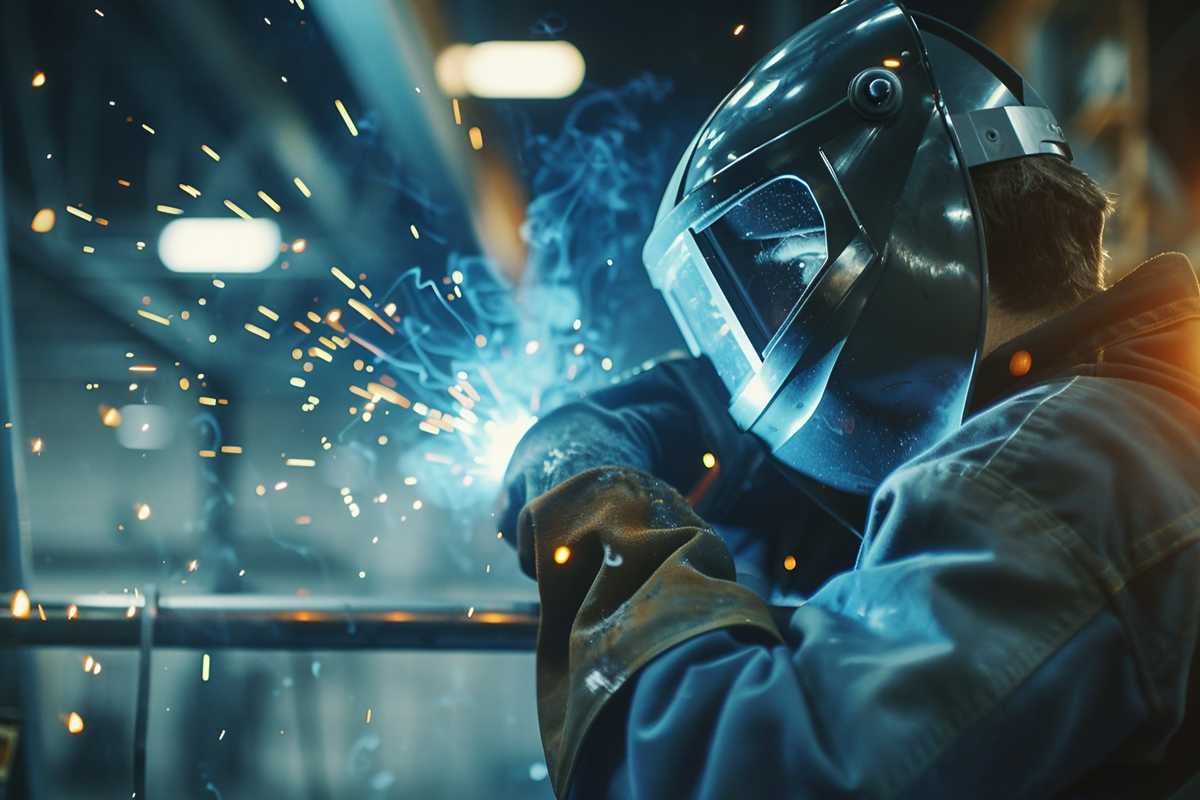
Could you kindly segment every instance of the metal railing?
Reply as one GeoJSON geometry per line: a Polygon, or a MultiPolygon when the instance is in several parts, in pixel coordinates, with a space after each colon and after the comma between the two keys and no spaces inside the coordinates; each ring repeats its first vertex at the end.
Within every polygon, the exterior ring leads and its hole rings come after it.
{"type": "Polygon", "coordinates": [[[365,599],[246,595],[196,595],[158,597],[149,589],[135,598],[107,595],[33,597],[27,618],[15,618],[5,609],[0,618],[0,647],[35,647],[78,646],[117,648],[140,648],[146,646],[145,616],[150,615],[149,637],[154,648],[293,650],[379,650],[383,649],[517,651],[534,650],[539,612],[536,603],[514,603],[481,607],[417,604],[365,599]]]}

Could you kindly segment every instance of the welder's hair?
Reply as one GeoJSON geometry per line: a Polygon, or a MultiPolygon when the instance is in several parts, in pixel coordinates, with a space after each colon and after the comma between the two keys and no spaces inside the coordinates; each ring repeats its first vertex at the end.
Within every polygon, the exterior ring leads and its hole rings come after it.
{"type": "Polygon", "coordinates": [[[989,294],[1000,306],[1014,312],[1033,312],[1065,309],[1103,289],[1106,254],[1102,242],[1104,222],[1114,209],[1113,198],[1083,171],[1059,157],[1047,155],[1014,159],[972,168],[971,176],[980,207],[987,245],[989,294]]]}

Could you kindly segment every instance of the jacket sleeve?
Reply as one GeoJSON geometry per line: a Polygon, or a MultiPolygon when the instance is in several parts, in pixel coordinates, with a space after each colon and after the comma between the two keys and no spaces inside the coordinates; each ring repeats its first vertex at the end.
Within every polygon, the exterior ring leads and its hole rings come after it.
{"type": "MultiPolygon", "coordinates": [[[[1147,718],[1147,705],[1127,634],[1107,603],[1100,575],[1075,533],[1034,501],[972,466],[936,461],[902,469],[877,494],[858,567],[831,580],[795,614],[777,642],[751,628],[715,624],[656,652],[652,662],[635,646],[627,653],[621,638],[589,659],[603,658],[609,670],[631,678],[589,729],[574,728],[569,735],[587,737],[572,786],[576,798],[875,797],[1039,797],[1051,795],[1100,762],[1147,718]]],[[[636,639],[653,641],[658,619],[634,591],[620,613],[641,625],[636,639]]],[[[721,607],[700,591],[690,596],[695,620],[713,620],[721,607]]],[[[587,694],[586,678],[563,663],[561,679],[572,685],[572,698],[587,694]]],[[[606,576],[598,575],[589,592],[601,591],[606,576]]]]}
{"type": "Polygon", "coordinates": [[[646,458],[639,465],[685,494],[706,519],[737,524],[753,524],[745,512],[747,492],[778,494],[780,477],[775,475],[765,447],[757,438],[741,431],[728,414],[729,394],[707,358],[676,357],[664,359],[643,373],[621,383],[600,390],[555,411],[555,415],[574,414],[603,420],[610,430],[619,430],[646,458]],[[705,454],[714,455],[713,467],[705,467],[705,454]]]}

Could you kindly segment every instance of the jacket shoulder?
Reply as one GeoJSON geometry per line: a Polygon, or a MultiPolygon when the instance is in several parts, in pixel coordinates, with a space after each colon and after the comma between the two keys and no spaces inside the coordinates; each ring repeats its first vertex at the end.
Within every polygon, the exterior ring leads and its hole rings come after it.
{"type": "Polygon", "coordinates": [[[1036,386],[983,411],[918,460],[930,467],[950,466],[991,489],[994,494],[1037,508],[1071,530],[1104,575],[1111,591],[1118,591],[1128,581],[1176,551],[1200,539],[1200,408],[1173,394],[1153,386],[1132,381],[1097,377],[1077,377],[1036,386]]]}

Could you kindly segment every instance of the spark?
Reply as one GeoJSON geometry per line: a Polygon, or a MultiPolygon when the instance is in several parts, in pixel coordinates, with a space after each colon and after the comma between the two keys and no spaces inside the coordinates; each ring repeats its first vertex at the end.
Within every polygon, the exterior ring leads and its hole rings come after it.
{"type": "Polygon", "coordinates": [[[783,566],[786,571],[794,571],[797,566],[797,558],[793,555],[787,555],[783,561],[783,566]]]}
{"type": "Polygon", "coordinates": [[[277,213],[281,212],[281,206],[265,192],[260,190],[256,193],[260,200],[277,213]]]}
{"type": "Polygon", "coordinates": [[[423,501],[418,499],[413,501],[412,506],[413,511],[420,511],[423,507],[423,501]]]}
{"type": "Polygon", "coordinates": [[[391,335],[395,335],[395,329],[371,308],[354,298],[348,298],[347,303],[365,318],[374,322],[391,335]]]}
{"type": "Polygon", "coordinates": [[[717,462],[716,456],[710,452],[705,452],[702,457],[702,462],[705,468],[710,469],[714,468],[716,466],[717,462]]]}
{"type": "MultiPolygon", "coordinates": [[[[371,724],[372,718],[372,708],[368,707],[367,711],[366,709],[365,722],[367,725],[371,724]]],[[[360,573],[361,578],[362,573],[360,573]]]]}
{"type": "Polygon", "coordinates": [[[81,219],[88,222],[93,221],[93,215],[74,206],[67,205],[66,210],[68,213],[81,219]]]}
{"type": "Polygon", "coordinates": [[[122,421],[122,416],[119,410],[113,406],[101,405],[99,408],[100,419],[103,426],[110,428],[116,428],[120,426],[122,421]]]}
{"type": "Polygon", "coordinates": [[[147,521],[151,516],[152,510],[148,503],[139,503],[135,505],[135,512],[136,518],[140,521],[147,521]]]}
{"type": "Polygon", "coordinates": [[[419,240],[420,236],[419,232],[415,224],[410,224],[410,232],[415,240],[419,240]]]}
{"type": "Polygon", "coordinates": [[[44,450],[44,440],[40,437],[34,437],[30,443],[31,452],[35,455],[41,455],[44,450]]]}
{"type": "Polygon", "coordinates": [[[258,326],[251,323],[245,323],[244,326],[245,330],[265,340],[269,340],[271,338],[271,334],[258,326]]]}
{"type": "Polygon", "coordinates": [[[46,84],[47,79],[45,73],[42,71],[37,71],[32,77],[31,84],[33,88],[38,88],[46,84]]]}
{"type": "Polygon", "coordinates": [[[90,655],[86,655],[82,660],[81,665],[84,672],[91,673],[96,663],[94,657],[90,655]]]}
{"type": "Polygon", "coordinates": [[[201,196],[201,192],[193,186],[189,184],[179,183],[178,188],[193,198],[197,198],[201,196]]]}
{"type": "Polygon", "coordinates": [[[208,682],[210,678],[210,673],[211,659],[208,653],[202,654],[201,673],[201,678],[202,682],[208,682]]]}
{"type": "Polygon", "coordinates": [[[297,388],[303,388],[307,385],[305,379],[298,377],[291,377],[289,380],[290,385],[297,388]]]}
{"type": "Polygon", "coordinates": [[[135,364],[128,367],[128,371],[138,373],[153,373],[157,372],[157,366],[148,364],[135,364]]]}
{"type": "Polygon", "coordinates": [[[79,612],[78,606],[73,603],[67,606],[66,613],[66,617],[68,621],[73,621],[78,618],[79,612]]]}
{"type": "Polygon", "coordinates": [[[225,199],[224,204],[227,208],[243,219],[248,221],[253,219],[251,216],[230,199],[225,199]]]}
{"type": "Polygon", "coordinates": [[[207,406],[216,406],[217,402],[216,398],[204,396],[197,397],[199,404],[207,406]]]}
{"type": "Polygon", "coordinates": [[[66,722],[66,727],[69,733],[74,735],[80,734],[85,729],[83,717],[78,713],[72,710],[67,717],[66,722]]]}
{"type": "Polygon", "coordinates": [[[170,326],[170,320],[157,314],[141,309],[137,309],[137,314],[144,318],[164,326],[170,326]]]}
{"type": "Polygon", "coordinates": [[[98,16],[103,17],[105,16],[102,10],[98,8],[94,8],[94,13],[98,16]]]}
{"type": "Polygon", "coordinates": [[[279,481],[274,484],[273,489],[277,492],[282,491],[287,489],[288,485],[288,481],[279,481]]]}
{"type": "Polygon", "coordinates": [[[885,67],[891,69],[897,69],[901,67],[902,63],[899,58],[890,57],[883,59],[882,64],[885,67]]]}
{"type": "Polygon", "coordinates": [[[460,106],[459,102],[457,98],[452,98],[452,110],[454,119],[456,125],[461,126],[462,120],[460,106]]]}
{"type": "Polygon", "coordinates": [[[357,137],[358,131],[346,108],[340,99],[335,99],[334,104],[351,135],[357,137]]]}
{"type": "Polygon", "coordinates": [[[744,31],[746,27],[744,23],[738,23],[733,30],[733,36],[737,37],[741,35],[744,31]]]}
{"type": "Polygon", "coordinates": [[[202,449],[197,453],[200,458],[215,458],[217,454],[216,451],[209,449],[202,449]]]}
{"type": "Polygon", "coordinates": [[[405,396],[386,386],[379,383],[368,382],[368,390],[371,394],[392,404],[404,408],[408,408],[412,405],[410,400],[405,396]]]}
{"type": "Polygon", "coordinates": [[[164,204],[157,204],[154,209],[161,213],[171,215],[180,215],[184,213],[182,209],[180,208],[164,204]]]}
{"type": "Polygon", "coordinates": [[[35,214],[31,223],[31,229],[36,233],[46,233],[52,230],[56,222],[56,215],[53,209],[47,208],[42,208],[35,214]]]}
{"type": "Polygon", "coordinates": [[[352,290],[356,288],[355,282],[336,266],[332,266],[330,270],[331,273],[335,278],[349,289],[352,290]]]}
{"type": "Polygon", "coordinates": [[[141,126],[145,131],[152,135],[156,133],[155,129],[145,123],[142,123],[141,126]]]}
{"type": "Polygon", "coordinates": [[[258,312],[272,321],[278,321],[279,317],[278,313],[268,307],[260,304],[257,308],[258,312]]]}
{"type": "Polygon", "coordinates": [[[89,254],[96,252],[94,246],[88,245],[84,245],[82,248],[82,252],[89,254]]]}
{"type": "Polygon", "coordinates": [[[306,249],[307,243],[305,239],[301,238],[294,241],[291,246],[292,253],[303,253],[306,249]]]}
{"type": "Polygon", "coordinates": [[[311,198],[312,194],[309,188],[306,184],[300,177],[296,176],[293,181],[298,190],[307,198],[311,198]]]}
{"type": "Polygon", "coordinates": [[[293,321],[293,327],[305,334],[311,334],[311,328],[304,324],[298,321],[293,321]]]}
{"type": "Polygon", "coordinates": [[[286,466],[310,468],[316,466],[316,463],[315,459],[294,458],[288,458],[284,461],[286,466]]]}
{"type": "Polygon", "coordinates": [[[612,359],[608,357],[604,357],[601,361],[601,368],[605,371],[610,371],[613,367],[613,363],[612,359]]]}
{"type": "Polygon", "coordinates": [[[220,448],[220,452],[224,454],[241,454],[244,452],[242,446],[232,445],[225,445],[220,448]]]}
{"type": "Polygon", "coordinates": [[[318,358],[330,363],[331,363],[333,359],[332,355],[323,349],[313,346],[308,349],[308,356],[318,358]]]}
{"type": "Polygon", "coordinates": [[[223,729],[219,732],[218,741],[222,741],[225,736],[227,730],[223,729]]]}
{"type": "Polygon", "coordinates": [[[12,595],[10,601],[10,612],[12,617],[18,619],[29,619],[31,612],[31,601],[27,592],[23,589],[17,589],[12,595]]]}
{"type": "Polygon", "coordinates": [[[483,149],[483,135],[481,130],[478,126],[474,126],[469,129],[468,134],[470,142],[472,148],[477,151],[483,149]]]}
{"type": "Polygon", "coordinates": [[[133,185],[129,180],[122,178],[116,179],[116,183],[124,188],[129,188],[133,185]]]}
{"type": "Polygon", "coordinates": [[[186,376],[180,378],[178,382],[179,388],[184,391],[189,390],[190,386],[190,381],[186,376]]]}
{"type": "Polygon", "coordinates": [[[217,162],[221,161],[221,156],[212,148],[206,144],[202,144],[200,150],[213,160],[217,162]]]}
{"type": "Polygon", "coordinates": [[[553,559],[556,564],[561,565],[565,564],[571,557],[571,552],[570,548],[562,544],[553,551],[553,559]]]}
{"type": "Polygon", "coordinates": [[[469,619],[473,617],[475,610],[475,608],[476,607],[472,606],[468,608],[466,616],[469,619]]]}

